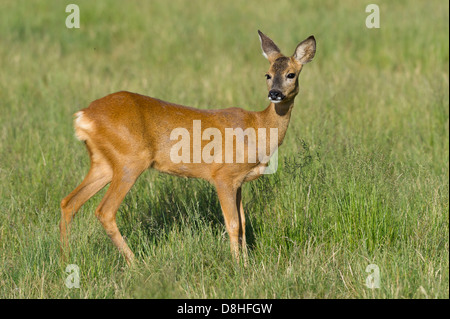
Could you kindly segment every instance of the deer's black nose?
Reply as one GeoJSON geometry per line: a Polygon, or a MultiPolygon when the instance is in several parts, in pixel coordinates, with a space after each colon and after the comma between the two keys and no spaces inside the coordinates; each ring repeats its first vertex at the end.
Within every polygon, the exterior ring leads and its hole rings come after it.
{"type": "Polygon", "coordinates": [[[285,97],[282,93],[281,91],[277,90],[270,90],[268,96],[270,100],[275,101],[281,101],[285,97]]]}

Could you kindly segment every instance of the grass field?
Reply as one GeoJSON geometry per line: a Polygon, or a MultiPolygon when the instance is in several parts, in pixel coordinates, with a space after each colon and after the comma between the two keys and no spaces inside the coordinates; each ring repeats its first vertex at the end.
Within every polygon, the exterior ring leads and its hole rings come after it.
{"type": "Polygon", "coordinates": [[[449,6],[447,1],[376,1],[380,8],[380,29],[367,29],[365,3],[361,1],[252,1],[76,1],[80,9],[81,29],[67,29],[64,1],[0,1],[0,298],[449,298],[449,6]],[[247,267],[233,262],[215,188],[200,180],[178,178],[147,170],[128,194],[118,213],[118,226],[139,261],[129,269],[93,214],[105,189],[89,201],[76,216],[71,233],[71,263],[80,268],[80,288],[67,289],[65,266],[59,259],[59,201],[81,182],[90,165],[84,145],[75,139],[71,115],[94,100],[115,91],[126,90],[204,109],[237,106],[250,110],[263,110],[268,104],[264,75],[269,65],[261,54],[258,28],[272,38],[287,56],[293,53],[297,43],[313,33],[318,41],[315,59],[305,67],[300,79],[300,90],[284,144],[280,147],[278,172],[243,186],[250,260],[247,267]],[[376,264],[380,271],[380,289],[366,288],[367,265],[376,264]]]}

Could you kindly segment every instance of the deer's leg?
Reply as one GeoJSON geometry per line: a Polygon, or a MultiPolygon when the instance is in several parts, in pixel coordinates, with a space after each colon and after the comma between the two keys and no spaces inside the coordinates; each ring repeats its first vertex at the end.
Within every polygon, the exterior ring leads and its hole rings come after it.
{"type": "Polygon", "coordinates": [[[239,258],[239,239],[242,233],[241,228],[239,209],[237,202],[237,198],[238,188],[232,186],[227,183],[220,182],[216,182],[216,187],[221,207],[224,217],[226,228],[230,238],[230,245],[233,256],[238,260],[239,258]]]}
{"type": "Polygon", "coordinates": [[[61,205],[61,219],[59,227],[60,228],[61,250],[61,255],[64,261],[69,250],[68,247],[68,240],[70,229],[70,225],[75,215],[83,204],[105,186],[105,185],[111,181],[112,175],[112,171],[109,165],[106,161],[95,161],[91,160],[91,167],[88,173],[80,185],[74,189],[71,193],[62,200],[61,205]]]}
{"type": "Polygon", "coordinates": [[[119,207],[125,196],[134,184],[139,175],[147,168],[145,167],[135,167],[131,168],[123,165],[119,170],[115,171],[110,186],[101,202],[96,210],[96,215],[106,232],[113,242],[114,244],[124,256],[128,264],[131,264],[134,259],[134,255],[126,243],[119,230],[116,223],[116,214],[119,207]]]}
{"type": "Polygon", "coordinates": [[[246,243],[245,226],[245,214],[243,208],[241,192],[241,187],[239,187],[237,191],[236,202],[236,206],[239,213],[240,221],[239,242],[240,245],[242,249],[242,252],[244,261],[244,265],[247,265],[248,257],[247,247],[246,243]]]}

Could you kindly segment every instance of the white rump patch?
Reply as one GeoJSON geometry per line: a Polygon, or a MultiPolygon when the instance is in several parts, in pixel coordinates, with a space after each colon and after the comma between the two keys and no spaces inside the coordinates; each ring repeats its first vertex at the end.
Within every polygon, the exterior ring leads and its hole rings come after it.
{"type": "Polygon", "coordinates": [[[74,122],[75,130],[75,135],[80,141],[84,141],[88,139],[89,135],[89,133],[92,129],[92,122],[85,116],[83,111],[80,111],[74,114],[75,118],[75,124],[74,122]]]}

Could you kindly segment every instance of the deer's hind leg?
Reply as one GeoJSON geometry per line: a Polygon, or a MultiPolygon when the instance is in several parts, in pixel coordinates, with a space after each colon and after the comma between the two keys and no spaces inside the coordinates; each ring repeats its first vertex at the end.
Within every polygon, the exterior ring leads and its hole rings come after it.
{"type": "Polygon", "coordinates": [[[61,251],[63,259],[66,258],[69,251],[68,246],[68,239],[70,231],[70,225],[75,215],[84,203],[99,191],[112,180],[112,169],[107,160],[88,143],[86,143],[90,155],[91,165],[89,172],[79,186],[78,186],[67,196],[61,201],[61,220],[59,225],[60,231],[61,247],[61,251]]]}
{"type": "Polygon", "coordinates": [[[136,180],[144,170],[148,168],[148,166],[145,162],[139,161],[132,161],[128,160],[125,164],[115,164],[112,181],[108,190],[97,208],[95,213],[98,219],[101,223],[106,232],[120,252],[124,255],[128,264],[131,264],[134,259],[134,255],[123,238],[116,224],[116,215],[120,205],[125,196],[134,184],[136,180]]]}

